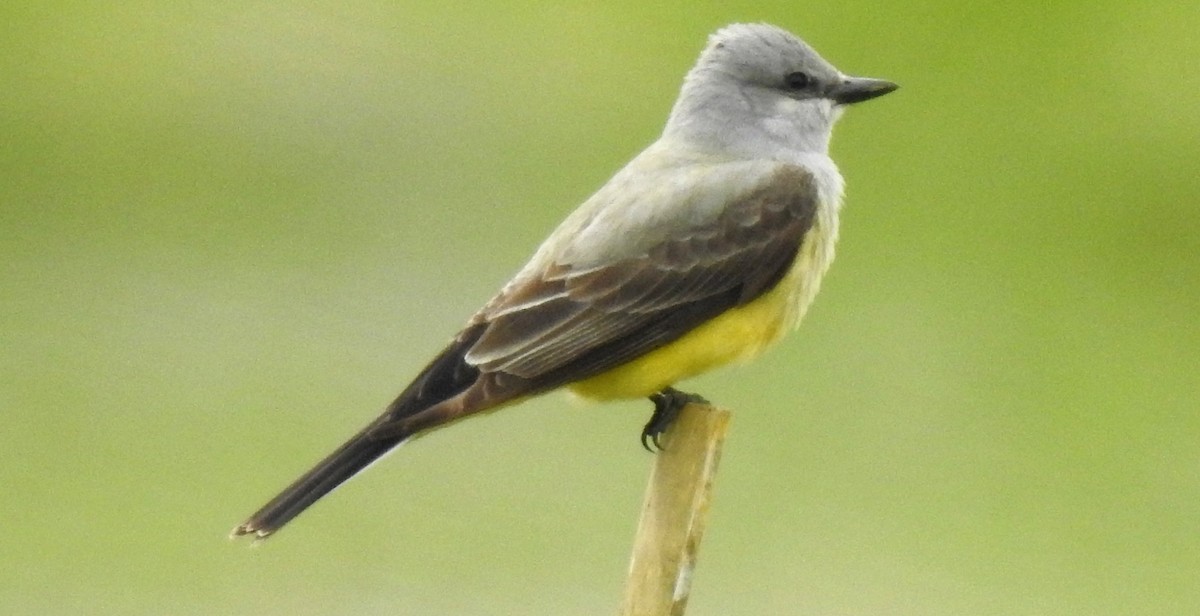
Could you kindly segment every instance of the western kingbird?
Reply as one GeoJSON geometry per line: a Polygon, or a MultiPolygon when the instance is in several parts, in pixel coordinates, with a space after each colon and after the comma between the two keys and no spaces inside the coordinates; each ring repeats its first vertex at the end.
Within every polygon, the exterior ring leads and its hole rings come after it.
{"type": "Polygon", "coordinates": [[[330,491],[408,439],[439,426],[562,387],[591,400],[649,397],[655,409],[641,436],[654,442],[686,403],[700,398],[674,389],[672,384],[723,364],[753,358],[801,320],[833,258],[844,179],[827,153],[832,127],[844,106],[881,96],[898,88],[889,81],[845,76],[790,32],[765,24],[733,24],[714,33],[687,76],[660,138],[625,166],[552,232],[521,271],[488,302],[390,405],[384,413],[232,531],[234,535],[269,536],[330,491]]]}

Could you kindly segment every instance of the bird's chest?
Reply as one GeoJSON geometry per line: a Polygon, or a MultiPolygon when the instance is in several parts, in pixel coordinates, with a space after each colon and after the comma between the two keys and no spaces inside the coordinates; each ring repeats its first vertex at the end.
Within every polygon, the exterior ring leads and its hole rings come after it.
{"type": "Polygon", "coordinates": [[[797,326],[814,300],[824,276],[833,260],[838,233],[838,216],[836,207],[821,207],[818,212],[812,228],[806,233],[793,266],[785,276],[783,287],[788,291],[787,309],[783,313],[782,331],[786,331],[797,326]]]}

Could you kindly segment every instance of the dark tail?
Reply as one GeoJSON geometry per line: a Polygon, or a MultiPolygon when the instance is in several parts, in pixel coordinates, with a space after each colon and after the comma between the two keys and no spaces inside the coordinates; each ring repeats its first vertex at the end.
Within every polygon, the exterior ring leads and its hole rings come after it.
{"type": "Polygon", "coordinates": [[[352,438],[284,490],[232,531],[231,536],[254,534],[259,538],[268,537],[314,503],[404,441],[406,437],[381,439],[371,435],[374,424],[352,438]]]}
{"type": "Polygon", "coordinates": [[[483,325],[464,330],[438,357],[433,360],[389,407],[386,412],[293,483],[232,531],[231,536],[254,534],[259,538],[268,537],[317,501],[391,450],[416,434],[502,402],[519,391],[496,396],[492,375],[482,375],[478,369],[466,363],[462,357],[483,332],[483,325]]]}

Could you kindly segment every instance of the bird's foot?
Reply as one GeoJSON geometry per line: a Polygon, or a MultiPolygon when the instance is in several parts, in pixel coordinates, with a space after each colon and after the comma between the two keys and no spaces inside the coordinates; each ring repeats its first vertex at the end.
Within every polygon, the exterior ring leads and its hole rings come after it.
{"type": "Polygon", "coordinates": [[[708,401],[699,395],[686,393],[669,387],[648,397],[654,404],[654,410],[651,417],[644,427],[641,436],[642,445],[647,451],[662,450],[659,438],[675,420],[684,406],[690,403],[708,404],[708,401]],[[652,442],[654,449],[649,446],[652,442]]]}

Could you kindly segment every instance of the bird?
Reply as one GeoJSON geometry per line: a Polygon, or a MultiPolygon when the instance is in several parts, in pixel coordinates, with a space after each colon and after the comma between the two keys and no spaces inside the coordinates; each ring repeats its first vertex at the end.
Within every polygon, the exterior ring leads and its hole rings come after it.
{"type": "Polygon", "coordinates": [[[815,296],[834,255],[845,182],[828,151],[833,126],[847,106],[883,96],[899,87],[893,81],[844,75],[799,38],[778,26],[739,22],[714,31],[687,75],[661,135],[562,221],[512,279],[482,307],[379,416],[235,528],[230,536],[269,537],[328,493],[406,441],[466,417],[508,406],[559,388],[591,400],[650,399],[654,409],[641,434],[642,445],[661,447],[659,439],[684,406],[704,399],[673,387],[680,381],[723,365],[750,360],[798,325],[815,296]]]}

